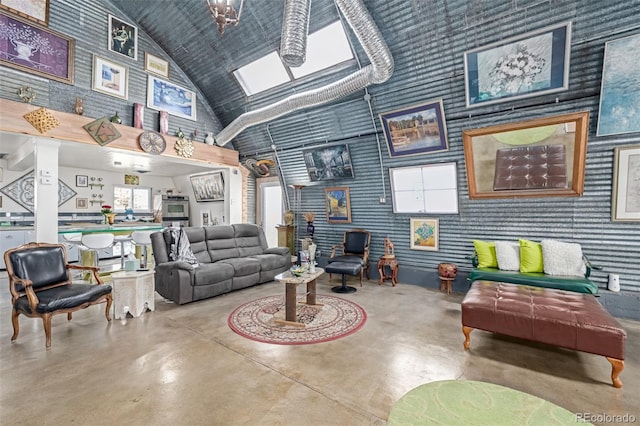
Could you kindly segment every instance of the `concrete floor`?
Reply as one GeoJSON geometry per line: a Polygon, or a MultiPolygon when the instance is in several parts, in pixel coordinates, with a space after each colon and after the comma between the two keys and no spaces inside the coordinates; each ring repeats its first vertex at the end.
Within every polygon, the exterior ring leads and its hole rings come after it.
{"type": "MultiPolygon", "coordinates": [[[[284,346],[253,342],[230,331],[226,320],[231,311],[243,302],[285,291],[280,284],[270,283],[207,300],[179,306],[156,297],[156,312],[147,312],[140,317],[106,322],[103,304],[76,313],[69,324],[64,314],[53,317],[52,348],[46,351],[41,320],[20,317],[21,331],[16,343],[9,343],[12,332],[7,278],[1,278],[0,299],[0,425],[115,425],[236,425],[384,425],[393,404],[408,391],[421,384],[439,380],[464,379],[484,381],[503,385],[544,398],[573,412],[612,415],[631,414],[640,423],[640,322],[619,320],[628,333],[625,369],[620,375],[625,387],[616,390],[610,383],[610,365],[606,358],[476,331],[472,335],[470,352],[463,351],[460,315],[461,294],[449,295],[411,285],[378,285],[370,280],[354,294],[342,295],[367,309],[368,321],[360,331],[342,339],[314,345],[284,346]]],[[[318,282],[318,293],[330,293],[330,286],[339,284],[337,277],[330,285],[325,274],[318,282]]]]}

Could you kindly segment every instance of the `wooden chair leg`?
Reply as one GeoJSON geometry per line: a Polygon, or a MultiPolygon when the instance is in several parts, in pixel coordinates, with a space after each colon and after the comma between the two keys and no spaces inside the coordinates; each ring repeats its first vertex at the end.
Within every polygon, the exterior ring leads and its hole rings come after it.
{"type": "Polygon", "coordinates": [[[366,274],[367,280],[370,280],[370,268],[368,264],[366,266],[366,274]]]}
{"type": "Polygon", "coordinates": [[[468,350],[470,346],[470,335],[471,333],[474,329],[470,327],[464,326],[462,326],[462,330],[465,337],[465,340],[463,344],[465,350],[468,350]]]}
{"type": "Polygon", "coordinates": [[[50,349],[51,345],[51,332],[52,314],[44,314],[42,318],[45,333],[46,341],[46,349],[50,349]]]}
{"type": "Polygon", "coordinates": [[[72,319],[72,313],[70,312],[69,311],[67,317],[68,321],[71,321],[72,319]]]}
{"type": "Polygon", "coordinates": [[[362,268],[361,268],[359,276],[360,280],[360,287],[362,287],[362,284],[363,272],[362,268]]]}
{"type": "Polygon", "coordinates": [[[612,367],[611,379],[614,387],[619,388],[623,386],[621,381],[618,377],[624,368],[624,361],[614,358],[606,357],[609,362],[611,363],[612,367]]]}
{"type": "Polygon", "coordinates": [[[106,298],[106,306],[105,313],[107,321],[111,321],[111,310],[112,300],[112,296],[110,293],[106,298]]]}
{"type": "Polygon", "coordinates": [[[14,332],[11,338],[11,341],[15,341],[17,339],[19,332],[19,322],[18,318],[19,314],[17,310],[13,308],[12,313],[12,320],[13,328],[14,332]]]}

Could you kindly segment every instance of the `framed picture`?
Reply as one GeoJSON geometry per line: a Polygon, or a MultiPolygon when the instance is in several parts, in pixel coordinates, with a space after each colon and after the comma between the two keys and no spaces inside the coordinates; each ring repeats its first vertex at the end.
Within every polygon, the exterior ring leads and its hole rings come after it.
{"type": "Polygon", "coordinates": [[[305,150],[302,151],[305,163],[309,177],[312,182],[327,180],[334,180],[346,178],[354,178],[353,169],[349,152],[348,144],[335,144],[333,145],[325,145],[318,147],[305,150]]]}
{"type": "Polygon", "coordinates": [[[35,23],[26,21],[0,10],[0,28],[4,28],[0,32],[0,62],[4,65],[46,78],[69,84],[73,84],[74,71],[73,73],[75,40],[62,34],[35,23]]]}
{"type": "Polygon", "coordinates": [[[636,132],[640,132],[640,85],[636,82],[640,81],[640,67],[631,64],[629,58],[640,56],[640,34],[637,34],[605,43],[604,61],[600,97],[600,102],[597,131],[598,136],[636,132]]]}
{"type": "Polygon", "coordinates": [[[165,60],[151,54],[145,51],[145,63],[144,67],[145,71],[158,75],[162,77],[169,78],[169,62],[165,60]]]}
{"type": "Polygon", "coordinates": [[[466,107],[474,107],[568,90],[568,83],[571,41],[571,22],[566,22],[513,37],[465,52],[464,56],[466,107]]]}
{"type": "Polygon", "coordinates": [[[108,17],[108,48],[109,50],[123,55],[135,60],[137,60],[138,41],[138,28],[133,25],[114,16],[109,14],[108,17]]]}
{"type": "Polygon", "coordinates": [[[49,0],[0,0],[0,8],[19,15],[24,18],[31,20],[43,26],[48,26],[49,14],[49,0]]]}
{"type": "Polygon", "coordinates": [[[212,224],[210,211],[208,210],[202,210],[200,211],[201,215],[201,226],[211,226],[212,224]]]}
{"type": "Polygon", "coordinates": [[[95,55],[93,57],[93,66],[92,89],[99,92],[123,99],[128,99],[128,67],[120,65],[95,55]]]}
{"type": "Polygon", "coordinates": [[[483,128],[463,131],[463,141],[469,192],[469,198],[505,198],[522,197],[577,196],[582,195],[584,188],[584,178],[586,158],[589,111],[549,117],[515,123],[510,123],[483,128]]]}
{"type": "Polygon", "coordinates": [[[435,100],[419,105],[384,113],[379,116],[384,133],[390,157],[395,157],[444,151],[448,150],[448,143],[446,125],[442,100],[435,100]]]}
{"type": "Polygon", "coordinates": [[[88,209],[88,199],[86,198],[76,198],[76,209],[88,209]]]}
{"type": "Polygon", "coordinates": [[[615,147],[614,160],[613,191],[612,192],[612,221],[640,221],[640,145],[615,147]]]}
{"type": "Polygon", "coordinates": [[[351,223],[350,195],[348,187],[337,187],[333,188],[326,188],[325,193],[327,220],[328,223],[351,223]]]}
{"type": "Polygon", "coordinates": [[[86,175],[76,175],[76,187],[88,187],[88,176],[86,175]]]}
{"type": "Polygon", "coordinates": [[[194,194],[197,202],[224,201],[224,195],[225,191],[223,173],[220,171],[216,172],[190,176],[190,178],[194,194]]]}
{"type": "Polygon", "coordinates": [[[137,175],[124,174],[124,183],[127,185],[139,185],[139,176],[137,175]]]}
{"type": "Polygon", "coordinates": [[[410,249],[428,251],[439,251],[439,220],[435,218],[410,218],[410,230],[411,234],[410,249]]]}
{"type": "Polygon", "coordinates": [[[174,84],[168,81],[148,75],[147,102],[147,106],[155,110],[162,111],[166,111],[170,114],[196,121],[196,96],[195,92],[174,84]]]}

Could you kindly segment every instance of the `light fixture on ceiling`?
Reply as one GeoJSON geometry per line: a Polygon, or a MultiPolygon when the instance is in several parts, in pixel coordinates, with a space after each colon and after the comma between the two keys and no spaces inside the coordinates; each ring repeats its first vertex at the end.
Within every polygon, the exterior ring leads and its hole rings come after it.
{"type": "Polygon", "coordinates": [[[226,2],[215,2],[215,0],[207,0],[208,7],[212,16],[216,22],[219,33],[223,34],[226,26],[231,25],[236,26],[239,22],[244,0],[240,0],[239,10],[236,12],[235,8],[230,4],[230,0],[226,0],[226,2]]]}

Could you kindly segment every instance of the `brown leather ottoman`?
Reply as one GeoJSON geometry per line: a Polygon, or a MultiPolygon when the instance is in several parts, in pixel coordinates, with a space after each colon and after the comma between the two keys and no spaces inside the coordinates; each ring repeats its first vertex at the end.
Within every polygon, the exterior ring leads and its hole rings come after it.
{"type": "Polygon", "coordinates": [[[624,367],[624,361],[626,333],[619,323],[609,314],[593,295],[559,290],[485,281],[475,281],[462,302],[462,330],[465,336],[464,348],[469,350],[471,330],[478,329],[604,356],[612,365],[611,379],[615,388],[623,387],[619,375],[624,367]]]}

